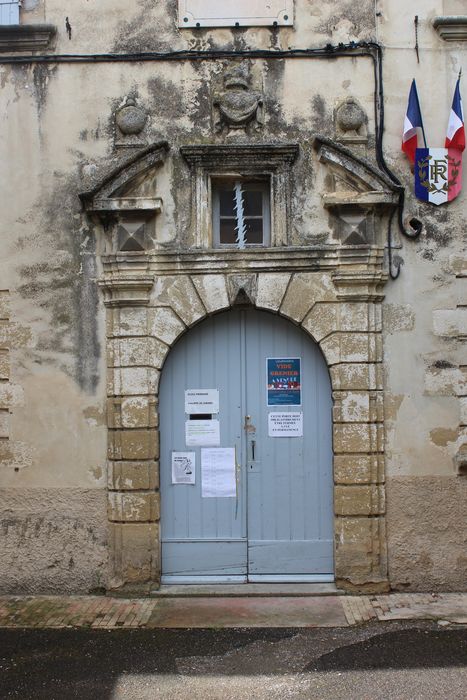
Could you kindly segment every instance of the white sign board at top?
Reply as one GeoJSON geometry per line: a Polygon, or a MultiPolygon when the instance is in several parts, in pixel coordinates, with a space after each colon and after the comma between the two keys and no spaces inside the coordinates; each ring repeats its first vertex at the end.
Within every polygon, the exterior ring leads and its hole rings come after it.
{"type": "Polygon", "coordinates": [[[187,27],[252,26],[293,26],[293,0],[179,0],[179,27],[187,27]]]}
{"type": "Polygon", "coordinates": [[[219,413],[219,390],[215,389],[190,389],[185,391],[185,414],[215,414],[219,413]]]}

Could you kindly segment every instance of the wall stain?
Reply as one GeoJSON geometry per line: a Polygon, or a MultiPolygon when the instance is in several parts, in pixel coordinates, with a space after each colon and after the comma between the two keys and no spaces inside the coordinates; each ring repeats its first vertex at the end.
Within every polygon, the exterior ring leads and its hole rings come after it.
{"type": "Polygon", "coordinates": [[[77,194],[82,189],[76,175],[65,176],[55,172],[55,185],[48,182],[46,193],[42,197],[41,244],[39,248],[36,232],[22,239],[22,247],[27,242],[32,250],[42,251],[41,259],[19,266],[18,271],[21,281],[18,287],[18,294],[50,314],[51,321],[46,331],[39,328],[37,335],[36,350],[49,352],[48,362],[59,366],[61,370],[72,376],[84,391],[95,393],[99,379],[98,364],[101,351],[98,335],[98,320],[99,299],[96,279],[98,275],[94,243],[94,239],[88,235],[86,248],[82,248],[81,207],[77,194]],[[68,357],[71,352],[75,361],[70,364],[68,357]],[[48,251],[54,251],[54,255],[43,257],[48,251]]]}
{"type": "Polygon", "coordinates": [[[458,435],[458,429],[453,429],[443,428],[439,427],[430,431],[430,438],[434,444],[440,447],[446,447],[449,442],[456,442],[458,435]]]}

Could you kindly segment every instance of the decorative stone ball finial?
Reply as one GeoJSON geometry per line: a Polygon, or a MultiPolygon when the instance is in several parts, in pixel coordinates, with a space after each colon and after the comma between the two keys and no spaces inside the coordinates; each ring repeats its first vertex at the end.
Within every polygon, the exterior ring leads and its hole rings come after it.
{"type": "Polygon", "coordinates": [[[116,114],[116,123],[122,134],[127,135],[136,135],[141,133],[147,121],[147,113],[138,107],[137,107],[134,98],[129,98],[126,103],[116,114]]]}
{"type": "Polygon", "coordinates": [[[364,111],[358,103],[352,98],[348,98],[338,107],[336,117],[337,125],[340,130],[345,133],[352,132],[358,132],[366,121],[366,116],[364,111]]]}

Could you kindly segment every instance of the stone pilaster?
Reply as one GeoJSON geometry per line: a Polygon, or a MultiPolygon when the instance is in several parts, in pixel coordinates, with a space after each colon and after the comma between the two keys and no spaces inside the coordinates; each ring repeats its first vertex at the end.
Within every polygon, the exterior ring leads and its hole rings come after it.
{"type": "Polygon", "coordinates": [[[160,509],[159,480],[159,443],[157,403],[156,398],[160,369],[167,346],[152,336],[152,315],[148,306],[154,277],[148,274],[130,275],[126,269],[123,274],[105,275],[100,285],[104,288],[107,311],[107,395],[108,439],[108,515],[112,550],[110,588],[131,589],[146,591],[153,585],[157,585],[160,577],[159,530],[160,509]]]}
{"type": "Polygon", "coordinates": [[[385,512],[384,432],[382,318],[381,307],[383,278],[379,273],[347,271],[343,274],[339,271],[334,277],[339,302],[339,312],[331,323],[330,332],[320,344],[329,361],[333,387],[333,412],[335,535],[336,539],[335,558],[336,582],[340,587],[365,592],[388,590],[385,512]]]}

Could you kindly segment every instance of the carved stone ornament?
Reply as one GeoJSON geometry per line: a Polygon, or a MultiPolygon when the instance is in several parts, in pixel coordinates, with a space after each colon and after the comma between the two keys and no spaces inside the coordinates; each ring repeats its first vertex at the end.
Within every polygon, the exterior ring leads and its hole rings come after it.
{"type": "Polygon", "coordinates": [[[256,301],[257,287],[257,280],[256,275],[249,274],[245,275],[229,275],[227,279],[228,281],[228,290],[230,302],[232,306],[254,305],[256,301]]]}
{"type": "Polygon", "coordinates": [[[263,101],[262,94],[258,91],[252,90],[250,84],[251,80],[248,68],[245,64],[238,64],[226,69],[223,76],[223,91],[214,95],[213,104],[214,127],[217,132],[221,132],[226,128],[230,130],[244,129],[251,124],[257,129],[263,125],[263,101]]]}
{"type": "Polygon", "coordinates": [[[155,218],[162,208],[162,199],[156,195],[154,172],[164,164],[169,147],[166,142],[158,142],[140,150],[109,173],[92,190],[79,194],[84,209],[92,219],[99,223],[101,228],[100,245],[102,254],[128,253],[132,255],[139,254],[143,255],[154,246],[155,234],[155,218]]]}
{"type": "Polygon", "coordinates": [[[367,141],[367,115],[359,103],[352,97],[346,97],[337,107],[335,111],[335,130],[336,138],[343,142],[358,145],[366,145],[367,141]]]}
{"type": "Polygon", "coordinates": [[[134,98],[129,98],[124,106],[117,111],[115,115],[116,131],[116,140],[115,142],[117,146],[139,146],[143,144],[144,140],[140,135],[146,124],[148,117],[147,112],[137,106],[134,98]]]}
{"type": "Polygon", "coordinates": [[[344,246],[367,245],[382,245],[383,241],[377,240],[378,233],[387,230],[387,218],[398,204],[400,189],[388,176],[366,160],[358,157],[347,149],[323,136],[317,136],[314,140],[314,147],[318,154],[319,161],[326,165],[329,177],[329,190],[322,193],[323,206],[332,214],[332,224],[337,237],[344,246]]]}

